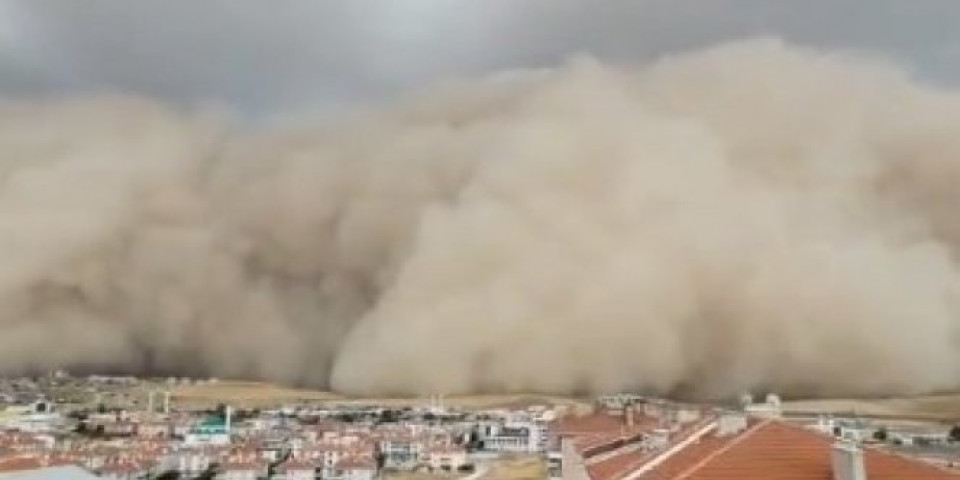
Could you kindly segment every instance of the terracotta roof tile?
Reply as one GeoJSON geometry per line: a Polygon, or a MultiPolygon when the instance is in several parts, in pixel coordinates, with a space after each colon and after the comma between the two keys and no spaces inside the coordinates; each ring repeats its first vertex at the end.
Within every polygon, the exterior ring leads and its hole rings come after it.
{"type": "Polygon", "coordinates": [[[0,459],[0,472],[12,472],[38,469],[44,466],[39,458],[32,456],[23,456],[21,457],[11,457],[0,459]]]}
{"type": "Polygon", "coordinates": [[[336,468],[345,470],[354,469],[372,469],[376,468],[376,461],[371,457],[364,455],[356,455],[352,456],[346,456],[339,460],[336,465],[336,468]]]}
{"type": "Polygon", "coordinates": [[[652,454],[642,451],[634,451],[614,456],[600,462],[587,466],[587,472],[592,480],[603,480],[619,478],[625,473],[632,471],[634,467],[647,461],[651,458],[652,454]]]}
{"type": "MultiPolygon", "coordinates": [[[[639,480],[832,480],[830,449],[834,439],[806,429],[780,421],[755,422],[743,433],[722,438],[709,434],[664,461],[637,479],[639,480]]],[[[878,450],[868,448],[863,451],[869,480],[958,480],[960,475],[921,462],[878,450]]]]}
{"type": "Polygon", "coordinates": [[[297,471],[310,471],[315,470],[316,466],[314,463],[306,460],[301,459],[299,460],[292,460],[285,462],[278,467],[278,471],[282,472],[297,471]]]}
{"type": "Polygon", "coordinates": [[[25,455],[19,456],[0,458],[0,472],[10,472],[39,469],[41,468],[63,466],[75,464],[75,462],[70,459],[61,456],[39,455],[25,455]]]}
{"type": "MultiPolygon", "coordinates": [[[[620,478],[636,470],[661,455],[662,450],[651,450],[639,447],[644,446],[638,442],[642,439],[638,439],[632,443],[629,443],[605,455],[600,455],[592,459],[598,461],[588,461],[587,471],[593,480],[603,480],[620,478]]],[[[687,441],[691,441],[695,436],[703,434],[712,424],[712,418],[697,423],[689,424],[684,428],[670,433],[669,438],[670,445],[677,445],[687,441]]]]}

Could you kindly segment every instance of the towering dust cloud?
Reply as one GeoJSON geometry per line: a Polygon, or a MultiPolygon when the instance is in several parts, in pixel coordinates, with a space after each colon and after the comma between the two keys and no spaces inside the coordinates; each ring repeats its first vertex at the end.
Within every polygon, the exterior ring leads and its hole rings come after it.
{"type": "Polygon", "coordinates": [[[182,112],[145,100],[122,98],[6,102],[0,109],[0,367],[7,374],[59,366],[264,378],[357,393],[637,390],[721,397],[756,387],[810,395],[913,393],[960,386],[960,219],[960,94],[923,87],[895,67],[855,56],[798,49],[772,40],[755,40],[670,58],[636,69],[621,69],[582,59],[552,71],[523,72],[446,85],[389,109],[361,114],[325,127],[241,132],[219,116],[182,112]]]}

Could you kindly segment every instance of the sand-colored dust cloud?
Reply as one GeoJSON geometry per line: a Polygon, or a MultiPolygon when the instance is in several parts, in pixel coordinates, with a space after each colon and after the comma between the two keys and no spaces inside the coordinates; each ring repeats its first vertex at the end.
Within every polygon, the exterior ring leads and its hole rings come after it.
{"type": "Polygon", "coordinates": [[[0,374],[57,367],[263,378],[360,394],[501,391],[571,392],[625,390],[721,397],[756,388],[805,395],[912,393],[960,387],[960,215],[960,93],[925,86],[894,65],[852,54],[814,51],[760,38],[629,67],[611,66],[583,58],[551,70],[509,73],[445,84],[384,108],[314,127],[244,129],[218,115],[184,111],[144,99],[108,98],[9,101],[0,105],[0,374]]]}

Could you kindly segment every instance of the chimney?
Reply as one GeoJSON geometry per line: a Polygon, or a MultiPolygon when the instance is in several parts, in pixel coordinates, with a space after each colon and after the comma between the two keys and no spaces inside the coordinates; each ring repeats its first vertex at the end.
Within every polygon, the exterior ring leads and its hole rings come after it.
{"type": "Polygon", "coordinates": [[[625,426],[628,428],[633,428],[635,425],[635,412],[632,404],[626,403],[623,408],[623,414],[625,426]]]}
{"type": "Polygon", "coordinates": [[[663,407],[662,403],[658,399],[653,401],[649,401],[644,404],[644,414],[649,417],[654,418],[661,419],[663,412],[663,407]]]}
{"type": "Polygon", "coordinates": [[[163,391],[163,413],[165,414],[169,414],[170,412],[170,403],[171,395],[169,391],[165,391],[164,393],[163,391]]]}
{"type": "Polygon", "coordinates": [[[659,428],[653,430],[647,434],[645,440],[647,449],[652,450],[660,450],[666,448],[669,443],[669,431],[665,429],[659,428]]]}
{"type": "Polygon", "coordinates": [[[834,480],[866,480],[866,475],[863,457],[863,451],[856,443],[848,441],[840,441],[832,446],[831,451],[831,461],[834,480]]]}
{"type": "Polygon", "coordinates": [[[747,422],[746,415],[741,412],[724,412],[719,418],[717,424],[717,436],[722,437],[731,435],[735,435],[743,431],[747,428],[747,422]]]}

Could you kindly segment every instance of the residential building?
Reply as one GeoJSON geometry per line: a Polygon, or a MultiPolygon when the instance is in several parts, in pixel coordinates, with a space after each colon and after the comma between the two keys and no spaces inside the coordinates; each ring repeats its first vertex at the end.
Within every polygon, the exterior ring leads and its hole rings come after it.
{"type": "Polygon", "coordinates": [[[456,445],[450,442],[440,442],[429,445],[426,449],[425,458],[425,462],[432,471],[455,471],[468,463],[466,450],[462,446],[456,445]]]}
{"type": "Polygon", "coordinates": [[[701,421],[678,428],[656,429],[645,433],[642,440],[633,442],[609,439],[603,443],[599,440],[588,447],[582,439],[566,443],[562,453],[561,479],[568,480],[766,480],[774,479],[845,480],[903,480],[914,479],[935,480],[960,479],[960,474],[892,453],[864,446],[775,418],[749,418],[742,414],[725,414],[705,417],[701,421]]]}

